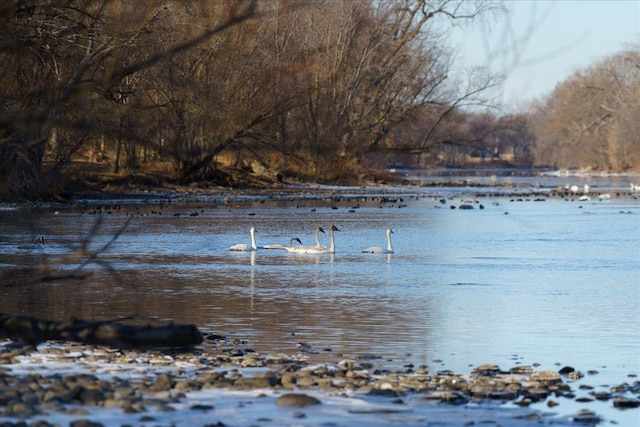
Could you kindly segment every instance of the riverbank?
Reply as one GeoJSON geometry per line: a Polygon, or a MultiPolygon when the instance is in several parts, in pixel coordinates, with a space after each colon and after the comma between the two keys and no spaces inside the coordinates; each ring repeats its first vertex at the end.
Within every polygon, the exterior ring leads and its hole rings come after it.
{"type": "Polygon", "coordinates": [[[175,425],[261,426],[282,425],[310,426],[321,425],[422,425],[433,422],[446,426],[485,424],[518,426],[549,425],[593,425],[607,421],[598,414],[597,406],[603,404],[640,416],[640,381],[633,372],[619,384],[597,387],[597,371],[580,372],[565,366],[557,371],[537,370],[537,366],[515,366],[505,370],[493,364],[478,365],[467,375],[444,370],[435,372],[427,366],[406,365],[401,371],[378,369],[376,358],[343,359],[337,355],[333,363],[314,363],[303,347],[298,354],[259,354],[250,349],[246,341],[208,334],[204,344],[188,351],[142,352],[54,342],[44,343],[35,350],[7,340],[0,345],[0,388],[2,425],[74,426],[175,425]],[[582,408],[567,416],[561,408],[577,402],[582,408]]]}
{"type": "Polygon", "coordinates": [[[358,201],[358,198],[370,196],[409,196],[430,194],[434,197],[443,198],[461,197],[482,198],[504,197],[540,199],[549,198],[588,202],[612,198],[627,198],[638,199],[640,195],[640,174],[633,172],[627,174],[556,171],[537,172],[517,169],[457,169],[420,171],[407,170],[397,171],[383,180],[376,180],[356,185],[332,185],[283,180],[270,182],[254,182],[239,186],[223,186],[210,182],[197,182],[187,185],[165,181],[133,180],[109,181],[97,186],[80,186],[62,197],[0,203],[0,208],[65,209],[85,204],[150,203],[157,202],[161,204],[218,200],[222,206],[252,198],[259,198],[263,201],[300,200],[358,201]]]}

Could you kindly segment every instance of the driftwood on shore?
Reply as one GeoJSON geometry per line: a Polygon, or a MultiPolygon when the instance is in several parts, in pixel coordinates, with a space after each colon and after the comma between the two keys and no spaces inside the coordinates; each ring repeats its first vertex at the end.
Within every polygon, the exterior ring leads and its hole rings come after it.
{"type": "Polygon", "coordinates": [[[188,347],[202,343],[203,338],[199,330],[193,325],[177,325],[172,323],[155,326],[150,324],[140,325],[124,323],[120,320],[108,321],[88,321],[72,318],[66,322],[50,321],[27,316],[9,314],[0,312],[0,338],[19,339],[33,345],[49,340],[70,341],[86,344],[103,345],[118,348],[135,348],[140,349],[188,347]]]}

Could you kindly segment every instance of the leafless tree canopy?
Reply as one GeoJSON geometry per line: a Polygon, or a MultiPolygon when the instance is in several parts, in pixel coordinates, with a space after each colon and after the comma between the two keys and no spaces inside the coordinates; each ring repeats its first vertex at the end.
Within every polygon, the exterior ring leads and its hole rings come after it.
{"type": "MultiPolygon", "coordinates": [[[[268,171],[304,170],[314,179],[330,179],[342,171],[356,172],[364,166],[366,152],[390,145],[394,130],[416,115],[431,114],[437,125],[461,100],[478,99],[483,89],[494,83],[490,75],[463,88],[448,77],[452,59],[442,36],[452,22],[470,21],[497,7],[491,2],[405,0],[397,2],[341,1],[205,1],[159,0],[147,2],[94,0],[80,3],[69,0],[3,1],[0,41],[0,136],[2,195],[27,196],[56,192],[55,178],[78,155],[106,159],[114,172],[139,168],[142,162],[167,163],[175,179],[208,179],[220,164],[239,167],[262,167],[268,171]]],[[[430,144],[430,135],[423,135],[422,145],[430,144]]]]}
{"type": "Polygon", "coordinates": [[[500,82],[484,69],[469,69],[466,76],[453,78],[453,52],[446,39],[449,26],[469,23],[502,10],[502,4],[491,1],[436,0],[366,1],[227,0],[213,1],[157,0],[141,2],[129,0],[6,0],[0,6],[0,198],[31,198],[61,194],[67,181],[60,178],[80,159],[105,166],[109,173],[153,171],[183,182],[217,180],[222,167],[249,170],[267,175],[321,181],[353,179],[405,152],[420,166],[436,160],[447,165],[474,150],[484,154],[512,151],[515,164],[565,164],[557,159],[556,145],[570,153],[576,144],[594,140],[579,163],[621,169],[637,161],[633,149],[638,103],[638,51],[626,52],[576,76],[560,87],[528,117],[465,112],[462,107],[488,105],[487,90],[500,82]],[[576,104],[571,111],[559,105],[576,104]]]}

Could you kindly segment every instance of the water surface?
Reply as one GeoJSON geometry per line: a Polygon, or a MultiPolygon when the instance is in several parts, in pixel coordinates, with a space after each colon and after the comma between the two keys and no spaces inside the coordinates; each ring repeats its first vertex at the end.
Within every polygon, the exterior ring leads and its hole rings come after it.
{"type": "MultiPolygon", "coordinates": [[[[582,380],[604,386],[634,381],[627,375],[640,373],[640,202],[628,192],[605,200],[549,197],[483,196],[483,188],[389,189],[385,191],[351,188],[347,197],[331,188],[324,197],[297,199],[283,197],[275,200],[265,196],[167,200],[161,198],[140,204],[117,201],[73,209],[36,211],[0,210],[0,267],[4,273],[47,261],[73,251],[89,233],[88,250],[99,250],[132,217],[131,222],[110,248],[82,270],[92,274],[87,278],[1,288],[0,310],[62,320],[70,315],[88,319],[108,319],[135,314],[198,325],[201,329],[248,340],[250,347],[264,353],[298,351],[301,342],[309,346],[312,360],[335,360],[341,357],[368,357],[385,366],[426,365],[433,370],[449,369],[462,373],[481,363],[496,363],[504,369],[520,364],[555,370],[568,364],[581,371],[598,370],[598,377],[582,380]],[[313,229],[320,225],[327,231],[331,224],[337,225],[335,254],[305,255],[265,250],[249,253],[232,253],[226,248],[237,243],[250,243],[249,227],[256,226],[258,245],[287,242],[297,236],[306,244],[314,244],[313,229]],[[393,228],[394,255],[360,253],[360,249],[373,245],[386,246],[385,227],[393,228]],[[44,251],[16,250],[16,246],[41,234],[47,239],[44,251]],[[458,209],[464,198],[474,209],[458,209]]],[[[79,265],[70,261],[56,271],[70,271],[79,265]]],[[[618,411],[608,416],[624,423],[625,415],[618,411]]],[[[594,184],[614,189],[609,181],[594,184]]],[[[531,188],[541,188],[532,179],[531,188]]]]}

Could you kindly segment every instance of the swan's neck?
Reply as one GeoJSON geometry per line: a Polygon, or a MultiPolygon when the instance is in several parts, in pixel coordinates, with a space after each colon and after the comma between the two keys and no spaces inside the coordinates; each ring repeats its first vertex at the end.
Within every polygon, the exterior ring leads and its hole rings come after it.
{"type": "Polygon", "coordinates": [[[335,253],[335,247],[334,236],[334,232],[332,229],[329,231],[330,235],[330,245],[328,251],[330,253],[335,253]]]}
{"type": "Polygon", "coordinates": [[[391,235],[390,231],[387,231],[387,239],[388,243],[387,250],[391,252],[393,249],[391,239],[391,235]]]}
{"type": "Polygon", "coordinates": [[[257,246],[255,236],[255,230],[253,229],[252,228],[250,233],[251,235],[251,244],[253,249],[256,250],[257,250],[257,246]]]}
{"type": "Polygon", "coordinates": [[[316,230],[315,234],[316,246],[318,247],[322,246],[321,245],[319,238],[319,232],[321,231],[317,230],[316,230]]]}

